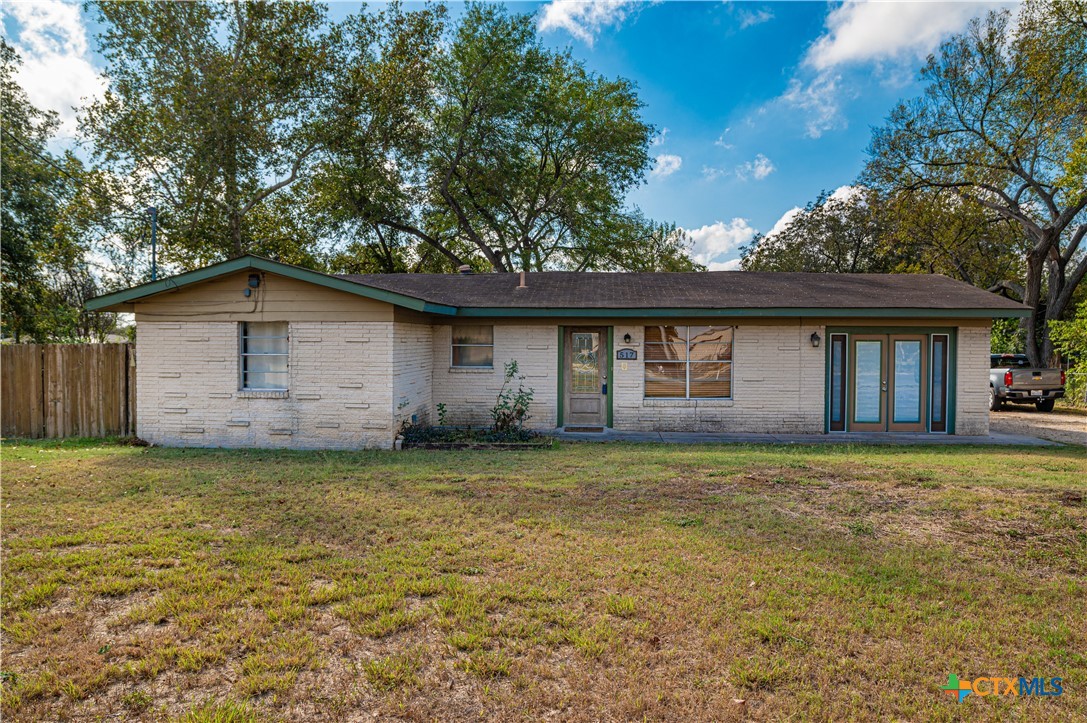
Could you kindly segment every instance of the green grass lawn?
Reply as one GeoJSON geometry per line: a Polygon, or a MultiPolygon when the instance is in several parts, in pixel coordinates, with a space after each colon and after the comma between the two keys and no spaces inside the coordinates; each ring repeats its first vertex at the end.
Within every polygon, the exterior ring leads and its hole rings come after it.
{"type": "Polygon", "coordinates": [[[1065,720],[1087,718],[1087,457],[1082,449],[573,445],[532,452],[303,453],[171,450],[90,443],[14,442],[3,447],[2,532],[2,714],[12,720],[127,718],[203,720],[512,719],[730,719],[1065,720]],[[969,697],[961,705],[939,692],[951,672],[969,680],[980,676],[1064,678],[1062,697],[969,697]]]}

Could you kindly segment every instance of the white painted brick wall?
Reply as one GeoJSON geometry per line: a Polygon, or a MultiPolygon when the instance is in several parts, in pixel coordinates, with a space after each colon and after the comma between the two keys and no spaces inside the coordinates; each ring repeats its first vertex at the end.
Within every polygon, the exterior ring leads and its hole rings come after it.
{"type": "MultiPolygon", "coordinates": [[[[327,448],[390,447],[400,423],[415,414],[420,421],[436,423],[435,404],[446,403],[451,424],[485,425],[503,380],[503,364],[515,358],[535,395],[528,427],[549,430],[557,424],[558,326],[539,324],[495,324],[495,361],[493,370],[453,369],[450,365],[451,326],[390,322],[291,322],[290,327],[290,383],[286,399],[238,391],[238,326],[236,322],[139,322],[137,336],[138,434],[152,443],[173,446],[327,448]]],[[[614,427],[623,430],[820,433],[824,427],[825,348],[812,348],[809,339],[814,330],[826,339],[825,327],[808,323],[785,325],[739,325],[734,332],[733,400],[645,400],[643,326],[615,326],[616,345],[638,349],[638,361],[613,362],[614,427]],[[628,332],[633,340],[629,346],[620,341],[628,332]]],[[[988,327],[962,327],[958,329],[956,433],[981,436],[988,433],[987,389],[989,332],[988,327]]]]}
{"type": "Polygon", "coordinates": [[[616,347],[637,348],[639,360],[628,362],[624,371],[619,360],[614,361],[614,427],[619,430],[754,433],[821,433],[824,429],[825,349],[811,347],[810,334],[816,330],[825,338],[825,327],[805,323],[769,326],[741,325],[734,329],[733,372],[733,400],[661,400],[644,398],[644,326],[615,326],[616,347]],[[620,342],[626,333],[632,336],[632,344],[620,342]]]}
{"type": "Polygon", "coordinates": [[[287,396],[239,391],[238,322],[140,322],[137,331],[138,435],[152,443],[170,446],[288,448],[390,448],[397,428],[393,416],[393,322],[290,322],[289,379],[287,396]]]}
{"type": "Polygon", "coordinates": [[[956,385],[957,390],[955,432],[960,435],[989,435],[988,387],[990,354],[990,326],[982,327],[959,327],[957,333],[957,347],[956,364],[957,368],[956,385]]]}
{"type": "Polygon", "coordinates": [[[397,428],[404,422],[410,422],[413,414],[420,423],[433,422],[432,382],[433,340],[433,327],[429,325],[395,322],[394,328],[393,363],[393,401],[397,428]]]}
{"type": "Polygon", "coordinates": [[[503,382],[505,364],[511,360],[517,360],[526,387],[534,388],[534,399],[526,426],[535,429],[552,429],[556,426],[557,403],[557,325],[540,325],[499,324],[494,326],[494,369],[457,369],[451,367],[451,325],[436,325],[433,334],[433,404],[444,403],[448,409],[448,424],[481,426],[491,424],[490,413],[503,382]]]}

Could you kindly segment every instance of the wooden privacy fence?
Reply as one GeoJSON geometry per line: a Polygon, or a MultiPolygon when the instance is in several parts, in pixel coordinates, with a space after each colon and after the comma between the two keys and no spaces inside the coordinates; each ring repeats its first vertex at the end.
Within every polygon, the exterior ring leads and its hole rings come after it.
{"type": "Polygon", "coordinates": [[[135,434],[135,399],[136,387],[135,350],[133,344],[0,344],[0,432],[4,437],[53,438],[77,436],[126,436],[135,434]]]}

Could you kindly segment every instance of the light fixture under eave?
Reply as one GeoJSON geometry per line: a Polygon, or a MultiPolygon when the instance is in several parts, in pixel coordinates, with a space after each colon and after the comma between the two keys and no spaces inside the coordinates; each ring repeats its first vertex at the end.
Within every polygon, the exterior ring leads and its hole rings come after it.
{"type": "Polygon", "coordinates": [[[811,334],[810,338],[811,344],[814,348],[818,348],[821,342],[821,338],[817,330],[811,334]]]}

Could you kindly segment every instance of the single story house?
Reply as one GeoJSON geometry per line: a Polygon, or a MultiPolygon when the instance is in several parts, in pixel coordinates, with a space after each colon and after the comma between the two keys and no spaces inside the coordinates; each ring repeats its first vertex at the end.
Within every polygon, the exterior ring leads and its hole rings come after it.
{"type": "Polygon", "coordinates": [[[213,447],[390,448],[401,425],[413,421],[436,423],[436,405],[444,404],[449,424],[486,425],[508,361],[515,360],[535,393],[528,426],[542,430],[561,428],[727,432],[921,432],[969,435],[988,434],[987,386],[991,319],[1027,315],[1025,306],[943,276],[732,272],[670,273],[540,273],[328,275],[251,255],[92,299],[87,309],[134,313],[137,326],[137,427],[140,437],[159,445],[213,447]]]}

